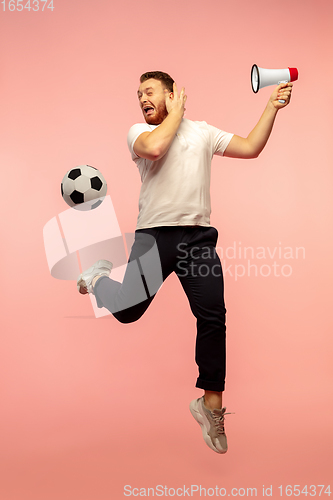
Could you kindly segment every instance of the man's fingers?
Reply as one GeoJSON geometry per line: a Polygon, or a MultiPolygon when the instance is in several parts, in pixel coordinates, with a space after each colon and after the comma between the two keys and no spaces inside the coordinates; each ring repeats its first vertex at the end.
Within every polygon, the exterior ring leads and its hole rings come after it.
{"type": "Polygon", "coordinates": [[[279,99],[288,100],[290,101],[293,84],[289,82],[287,83],[283,83],[279,85],[277,94],[277,98],[279,99]]]}
{"type": "Polygon", "coordinates": [[[166,98],[166,102],[168,106],[179,107],[179,106],[183,107],[186,101],[187,97],[185,94],[185,88],[184,86],[178,94],[178,91],[177,86],[175,82],[173,84],[173,96],[170,97],[170,92],[168,89],[164,89],[165,94],[166,98]]]}
{"type": "Polygon", "coordinates": [[[174,97],[177,97],[178,96],[178,92],[177,87],[175,81],[173,84],[173,89],[174,97]]]}
{"type": "Polygon", "coordinates": [[[186,102],[187,96],[185,94],[185,87],[183,87],[180,95],[180,98],[183,99],[184,103],[186,102]]]}
{"type": "Polygon", "coordinates": [[[279,91],[277,94],[278,97],[282,96],[286,97],[290,97],[291,95],[291,89],[290,91],[288,90],[282,90],[284,91],[279,91]]]}
{"type": "Polygon", "coordinates": [[[281,89],[286,90],[291,90],[293,86],[293,83],[287,82],[283,82],[285,83],[281,83],[278,87],[278,90],[283,90],[281,89]]]}
{"type": "MultiPolygon", "coordinates": [[[[174,92],[174,97],[177,98],[178,98],[178,91],[176,83],[174,82],[173,86],[174,92]]],[[[179,95],[180,98],[183,98],[185,93],[185,88],[184,86],[181,90],[180,94],[179,95]]]]}

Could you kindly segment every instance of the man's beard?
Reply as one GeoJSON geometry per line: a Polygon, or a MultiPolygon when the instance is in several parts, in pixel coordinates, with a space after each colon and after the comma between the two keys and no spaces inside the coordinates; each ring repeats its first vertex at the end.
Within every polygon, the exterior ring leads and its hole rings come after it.
{"type": "Polygon", "coordinates": [[[156,125],[161,124],[168,114],[165,104],[163,104],[156,108],[155,107],[155,111],[153,115],[151,116],[144,115],[145,120],[148,124],[152,125],[156,125]]]}

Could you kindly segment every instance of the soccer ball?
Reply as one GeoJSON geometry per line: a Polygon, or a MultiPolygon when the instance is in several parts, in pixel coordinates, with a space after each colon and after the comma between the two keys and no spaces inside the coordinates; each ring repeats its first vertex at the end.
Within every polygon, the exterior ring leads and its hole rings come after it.
{"type": "Polygon", "coordinates": [[[102,203],[107,191],[107,184],[101,172],[94,167],[87,165],[79,165],[66,173],[61,183],[61,193],[63,198],[68,205],[73,208],[86,211],[96,208],[102,203]]]}

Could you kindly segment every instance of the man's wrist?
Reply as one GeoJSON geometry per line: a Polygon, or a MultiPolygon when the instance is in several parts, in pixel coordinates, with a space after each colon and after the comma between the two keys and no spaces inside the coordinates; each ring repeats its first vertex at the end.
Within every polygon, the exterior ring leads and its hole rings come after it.
{"type": "Polygon", "coordinates": [[[182,119],[182,114],[177,111],[173,111],[171,110],[168,114],[166,121],[170,126],[178,128],[180,126],[182,119]]]}
{"type": "Polygon", "coordinates": [[[174,117],[179,119],[180,121],[183,117],[184,111],[179,109],[173,108],[168,112],[168,115],[174,116],[174,117]]]}
{"type": "Polygon", "coordinates": [[[275,115],[277,114],[278,110],[278,108],[276,108],[271,100],[269,100],[266,107],[266,110],[271,113],[275,115]]]}

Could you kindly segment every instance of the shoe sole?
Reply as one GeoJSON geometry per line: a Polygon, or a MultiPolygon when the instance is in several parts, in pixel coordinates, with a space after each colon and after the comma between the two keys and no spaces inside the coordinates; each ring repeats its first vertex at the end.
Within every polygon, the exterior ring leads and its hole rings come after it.
{"type": "Polygon", "coordinates": [[[190,411],[195,420],[198,422],[201,428],[204,440],[207,445],[214,451],[220,454],[223,454],[227,452],[227,449],[222,451],[216,448],[212,442],[212,441],[208,433],[207,429],[210,429],[210,423],[206,416],[200,412],[199,408],[199,404],[196,399],[190,403],[190,411]]]}

